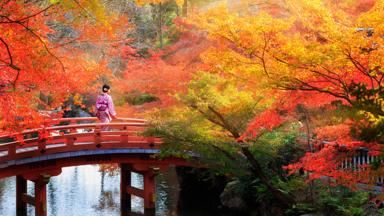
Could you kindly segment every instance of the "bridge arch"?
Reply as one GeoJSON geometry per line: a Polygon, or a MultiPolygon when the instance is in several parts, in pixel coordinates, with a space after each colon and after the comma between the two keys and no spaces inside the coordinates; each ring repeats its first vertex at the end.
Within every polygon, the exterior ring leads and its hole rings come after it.
{"type": "Polygon", "coordinates": [[[70,118],[68,119],[58,119],[50,121],[40,128],[27,130],[20,133],[9,134],[0,136],[0,140],[9,140],[0,144],[0,178],[16,176],[16,211],[18,216],[26,216],[26,203],[35,206],[35,215],[46,216],[46,186],[51,176],[59,175],[63,167],[93,164],[119,163],[121,171],[120,187],[121,193],[121,209],[122,215],[130,215],[130,194],[144,198],[144,215],[155,215],[154,195],[155,189],[154,176],[157,171],[168,168],[169,164],[178,165],[188,165],[184,160],[175,158],[159,159],[153,157],[159,150],[161,140],[154,137],[144,137],[140,134],[148,126],[144,119],[122,118],[117,122],[107,124],[97,123],[97,118],[70,118]],[[145,189],[141,190],[131,186],[130,181],[131,172],[136,172],[143,175],[145,189]],[[35,197],[26,194],[27,179],[35,182],[35,197]],[[109,131],[101,130],[108,125],[109,131]]]}

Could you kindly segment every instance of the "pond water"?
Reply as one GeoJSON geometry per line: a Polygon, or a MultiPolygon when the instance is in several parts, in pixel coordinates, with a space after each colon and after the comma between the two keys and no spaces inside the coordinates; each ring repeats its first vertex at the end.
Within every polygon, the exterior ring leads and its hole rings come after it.
{"type": "MultiPolygon", "coordinates": [[[[112,175],[112,176],[105,172],[99,172],[99,167],[94,165],[87,166],[69,167],[63,169],[61,175],[52,178],[47,187],[47,209],[48,215],[53,216],[67,215],[76,216],[120,216],[120,174],[112,175]]],[[[169,171],[156,176],[156,183],[157,185],[156,194],[157,199],[156,204],[156,215],[176,215],[177,203],[179,189],[174,171],[169,171]]],[[[16,215],[15,208],[15,177],[12,177],[0,180],[0,216],[12,216],[16,215]]],[[[136,197],[132,197],[132,209],[141,213],[143,206],[143,199],[136,197]]],[[[132,178],[132,185],[136,187],[142,187],[142,176],[137,174],[133,173],[132,178]]],[[[28,182],[28,194],[33,195],[33,183],[28,182]]],[[[28,215],[34,215],[34,208],[28,205],[28,215]]]]}

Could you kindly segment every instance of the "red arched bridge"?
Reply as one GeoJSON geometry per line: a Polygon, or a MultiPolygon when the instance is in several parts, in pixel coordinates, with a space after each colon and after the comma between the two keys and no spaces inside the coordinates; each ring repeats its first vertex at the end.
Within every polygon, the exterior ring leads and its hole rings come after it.
{"type": "Polygon", "coordinates": [[[27,215],[26,206],[30,204],[35,206],[35,216],[43,216],[47,215],[46,196],[46,185],[49,181],[51,176],[56,176],[60,174],[63,167],[91,164],[119,163],[121,171],[120,187],[121,197],[121,215],[132,215],[131,208],[131,195],[142,197],[144,201],[144,215],[155,215],[154,191],[155,192],[154,176],[158,169],[166,169],[170,165],[188,165],[183,159],[171,158],[158,160],[152,156],[158,152],[162,141],[158,138],[141,136],[140,132],[144,131],[147,126],[146,121],[142,119],[126,118],[121,118],[114,122],[107,124],[97,123],[97,118],[67,118],[54,120],[49,124],[40,128],[27,130],[20,133],[0,136],[0,140],[4,140],[0,143],[0,178],[16,176],[16,215],[21,216],[27,215]],[[144,189],[135,188],[131,186],[131,171],[143,175],[144,183],[144,189]],[[35,196],[27,195],[27,180],[33,181],[35,185],[35,196]],[[108,126],[108,132],[102,129],[108,126]]]}

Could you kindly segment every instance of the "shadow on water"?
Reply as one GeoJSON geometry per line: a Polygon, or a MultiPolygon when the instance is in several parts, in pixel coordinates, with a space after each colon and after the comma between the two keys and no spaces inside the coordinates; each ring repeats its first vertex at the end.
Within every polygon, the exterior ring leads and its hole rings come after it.
{"type": "MultiPolygon", "coordinates": [[[[49,216],[59,216],[63,215],[80,216],[88,215],[93,216],[120,216],[120,174],[112,176],[105,172],[99,172],[98,166],[84,166],[63,168],[61,175],[52,178],[47,187],[47,210],[49,216]]],[[[214,216],[219,214],[211,212],[204,213],[198,209],[184,211],[178,207],[179,195],[180,190],[177,175],[174,169],[171,169],[167,172],[159,174],[156,178],[156,216],[214,216]]],[[[12,216],[16,215],[15,208],[15,177],[0,180],[0,216],[12,216]]],[[[143,207],[143,199],[136,197],[132,197],[132,209],[140,212],[143,207]]],[[[131,184],[139,188],[143,187],[141,175],[132,174],[131,184]]],[[[33,195],[33,183],[28,181],[28,193],[33,195]]],[[[28,206],[28,215],[34,215],[34,207],[28,206]]]]}

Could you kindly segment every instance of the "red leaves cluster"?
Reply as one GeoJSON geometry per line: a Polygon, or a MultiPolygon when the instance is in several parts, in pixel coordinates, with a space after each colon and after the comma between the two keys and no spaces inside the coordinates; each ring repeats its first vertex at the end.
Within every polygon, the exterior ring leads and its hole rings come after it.
{"type": "Polygon", "coordinates": [[[149,93],[154,95],[160,99],[154,106],[154,103],[143,105],[147,108],[171,105],[175,103],[174,96],[177,93],[186,92],[187,84],[190,80],[192,74],[202,66],[200,56],[201,53],[207,49],[211,42],[208,41],[205,33],[196,29],[191,25],[187,23],[184,19],[178,17],[173,20],[180,32],[179,38],[176,42],[162,50],[149,50],[145,55],[139,55],[140,51],[128,45],[121,43],[110,51],[111,55],[120,57],[127,62],[126,68],[123,74],[124,80],[114,80],[114,86],[124,92],[134,92],[149,93]]]}
{"type": "Polygon", "coordinates": [[[105,61],[100,61],[89,58],[89,53],[78,47],[83,43],[94,44],[101,41],[108,41],[116,37],[108,29],[120,32],[122,24],[113,19],[107,29],[99,25],[85,25],[91,22],[81,23],[80,14],[77,20],[72,22],[60,4],[53,5],[43,8],[31,1],[24,2],[20,1],[5,1],[0,4],[0,103],[0,130],[7,130],[11,131],[40,126],[45,121],[40,109],[49,110],[60,107],[70,94],[95,91],[92,86],[100,75],[109,73],[105,61]],[[56,22],[60,25],[70,27],[78,34],[78,38],[64,37],[60,41],[53,42],[47,34],[55,34],[57,30],[50,29],[46,24],[50,22],[56,22]]]}
{"type": "Polygon", "coordinates": [[[302,157],[298,163],[291,164],[283,168],[288,170],[290,174],[295,173],[302,169],[308,172],[309,177],[308,180],[309,181],[316,179],[322,179],[331,178],[329,182],[333,185],[342,185],[347,186],[353,189],[356,187],[356,183],[361,182],[366,182],[368,178],[367,177],[369,170],[365,165],[357,165],[354,167],[342,167],[342,164],[349,163],[352,161],[353,151],[349,151],[344,149],[337,145],[327,144],[319,152],[313,153],[308,152],[304,157],[302,157]]]}
{"type": "Polygon", "coordinates": [[[259,115],[253,120],[249,123],[247,128],[246,130],[239,139],[239,140],[243,140],[247,138],[253,138],[257,137],[264,131],[270,131],[277,127],[281,125],[284,120],[283,119],[279,114],[277,110],[275,109],[267,109],[259,115]]]}
{"type": "Polygon", "coordinates": [[[342,124],[338,125],[334,125],[316,128],[314,130],[315,135],[316,133],[316,137],[318,140],[331,141],[332,141],[340,143],[344,143],[352,141],[350,135],[350,125],[345,124],[342,124]]]}

